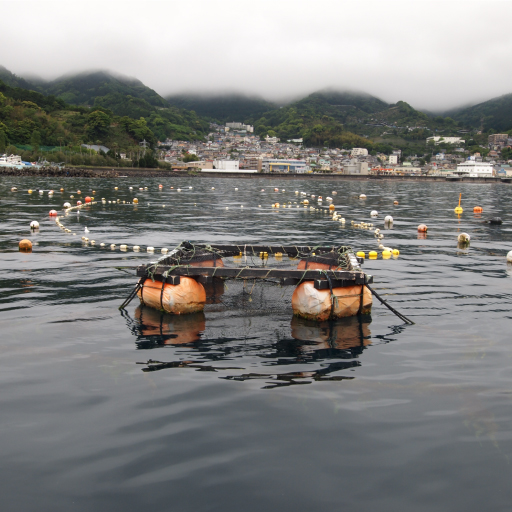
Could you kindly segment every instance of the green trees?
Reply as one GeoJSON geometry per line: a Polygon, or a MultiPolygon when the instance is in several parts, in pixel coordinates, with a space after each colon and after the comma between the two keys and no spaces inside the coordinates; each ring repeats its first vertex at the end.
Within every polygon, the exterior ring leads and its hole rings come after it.
{"type": "Polygon", "coordinates": [[[87,133],[89,137],[94,138],[98,137],[103,138],[107,137],[109,133],[110,121],[111,123],[110,117],[106,113],[99,110],[96,110],[89,114],[87,121],[87,133]]]}
{"type": "Polygon", "coordinates": [[[183,156],[182,160],[186,163],[195,161],[199,161],[199,159],[197,155],[191,153],[187,153],[183,156]]]}

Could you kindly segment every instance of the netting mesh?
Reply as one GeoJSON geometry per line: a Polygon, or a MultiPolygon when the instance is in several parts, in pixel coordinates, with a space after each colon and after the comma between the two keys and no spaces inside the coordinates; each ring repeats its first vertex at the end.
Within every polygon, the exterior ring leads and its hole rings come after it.
{"type": "Polygon", "coordinates": [[[279,282],[273,280],[251,279],[239,280],[221,281],[215,286],[206,285],[207,301],[204,309],[205,313],[212,312],[229,312],[233,315],[240,315],[244,316],[253,315],[292,314],[291,299],[295,286],[281,286],[279,282]]]}

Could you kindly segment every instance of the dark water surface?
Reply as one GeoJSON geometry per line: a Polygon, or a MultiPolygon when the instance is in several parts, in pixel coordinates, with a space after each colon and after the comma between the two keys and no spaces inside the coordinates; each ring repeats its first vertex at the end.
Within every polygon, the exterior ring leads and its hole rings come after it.
{"type": "Polygon", "coordinates": [[[512,248],[512,187],[496,184],[338,182],[194,179],[164,179],[161,193],[156,180],[30,179],[4,179],[0,186],[0,475],[3,511],[208,511],[317,510],[428,511],[509,510],[511,501],[512,409],[511,270],[504,255],[512,248]],[[133,274],[112,269],[152,261],[156,255],[87,247],[80,242],[86,225],[97,242],[172,248],[184,239],[199,242],[256,242],[348,244],[357,250],[377,250],[374,233],[351,227],[350,220],[371,222],[370,210],[380,211],[374,225],[383,228],[384,214],[395,217],[394,229],[385,231],[384,245],[400,249],[399,259],[365,261],[364,270],[375,276],[374,288],[417,325],[406,326],[379,302],[374,304],[371,324],[354,319],[321,328],[292,319],[286,299],[273,313],[248,310],[241,304],[227,310],[211,304],[203,315],[177,319],[143,308],[133,301],[123,316],[117,309],[137,281],[133,274]],[[61,219],[76,235],[63,233],[47,215],[51,208],[59,209],[75,189],[99,198],[128,200],[137,195],[140,205],[97,205],[61,219]],[[335,204],[347,221],[345,229],[322,213],[296,208],[270,209],[271,202],[296,202],[295,189],[326,196],[336,189],[335,204]],[[25,236],[37,244],[30,255],[17,252],[17,242],[25,236]],[[463,230],[473,237],[469,250],[457,249],[456,236],[463,230]],[[64,186],[67,192],[49,197],[36,191],[64,186]],[[460,219],[452,212],[462,191],[464,212],[460,219]],[[500,215],[504,226],[489,226],[482,219],[500,215]],[[429,224],[427,239],[418,239],[417,224],[429,224]],[[40,221],[40,233],[30,234],[30,220],[40,221]],[[472,214],[474,204],[485,208],[481,219],[472,214]],[[149,359],[171,364],[147,367],[149,359]],[[356,198],[364,191],[366,202],[356,198]]]}

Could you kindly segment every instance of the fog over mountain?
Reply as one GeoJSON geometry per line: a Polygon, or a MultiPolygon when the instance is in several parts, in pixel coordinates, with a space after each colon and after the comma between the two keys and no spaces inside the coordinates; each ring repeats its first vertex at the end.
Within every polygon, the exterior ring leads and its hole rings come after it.
{"type": "Polygon", "coordinates": [[[295,99],[325,88],[365,91],[391,104],[402,99],[417,108],[440,111],[483,101],[512,92],[512,68],[506,64],[512,49],[511,25],[512,1],[381,1],[353,2],[328,0],[306,1],[302,0],[282,1],[255,0],[249,3],[230,0],[177,2],[88,1],[78,0],[40,1],[2,1],[4,23],[0,35],[0,62],[19,76],[37,75],[45,79],[54,79],[64,74],[91,69],[109,69],[138,79],[164,97],[186,93],[216,94],[231,91],[258,96],[273,102],[295,99]]]}

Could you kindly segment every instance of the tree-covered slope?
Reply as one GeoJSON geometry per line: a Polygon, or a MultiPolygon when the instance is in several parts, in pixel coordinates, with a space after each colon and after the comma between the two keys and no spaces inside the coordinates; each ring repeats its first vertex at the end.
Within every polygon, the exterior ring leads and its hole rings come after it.
{"type": "Polygon", "coordinates": [[[463,124],[480,130],[487,131],[492,130],[496,132],[507,131],[512,130],[512,94],[507,94],[470,107],[449,112],[451,117],[463,124]]]}
{"type": "MultiPolygon", "coordinates": [[[[57,79],[44,85],[44,92],[60,97],[67,103],[77,105],[94,106],[97,98],[112,97],[112,106],[118,106],[116,99],[120,96],[137,98],[145,101],[150,105],[158,107],[164,107],[168,105],[165,100],[153,90],[146,86],[140,81],[136,79],[103,71],[96,71],[94,72],[84,72],[79,74],[66,76],[57,79]]],[[[116,111],[109,106],[113,111],[116,111]]]]}
{"type": "Polygon", "coordinates": [[[211,95],[180,94],[166,97],[167,101],[172,105],[176,107],[194,111],[199,115],[220,123],[231,122],[243,122],[250,118],[261,116],[263,113],[276,107],[275,105],[259,97],[252,97],[239,94],[211,95]]]}
{"type": "Polygon", "coordinates": [[[19,87],[25,89],[30,89],[37,90],[37,87],[32,82],[25,79],[14,74],[3,66],[0,65],[0,80],[5,84],[12,87],[19,87]]]}

